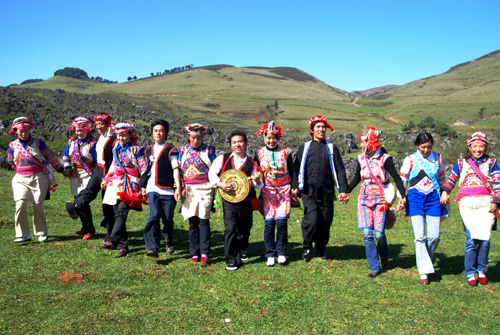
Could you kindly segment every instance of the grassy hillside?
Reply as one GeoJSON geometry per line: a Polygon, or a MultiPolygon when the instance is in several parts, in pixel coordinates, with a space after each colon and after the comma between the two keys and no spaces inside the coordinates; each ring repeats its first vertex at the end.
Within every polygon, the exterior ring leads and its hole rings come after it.
{"type": "Polygon", "coordinates": [[[477,59],[453,67],[445,73],[415,81],[403,86],[398,87],[366,99],[360,99],[357,103],[363,106],[378,109],[384,109],[394,117],[406,121],[413,119],[417,121],[429,116],[447,123],[455,124],[459,121],[466,121],[467,125],[456,128],[463,131],[471,131],[475,129],[484,129],[489,130],[498,129],[500,112],[500,50],[477,59]],[[484,117],[492,117],[485,120],[477,113],[484,107],[484,117]]]}

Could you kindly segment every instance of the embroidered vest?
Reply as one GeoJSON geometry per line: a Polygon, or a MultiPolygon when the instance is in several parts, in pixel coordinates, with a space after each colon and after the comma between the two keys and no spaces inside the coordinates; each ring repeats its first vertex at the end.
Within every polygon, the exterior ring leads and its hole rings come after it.
{"type": "Polygon", "coordinates": [[[290,153],[291,153],[291,149],[287,147],[283,147],[279,146],[276,150],[269,150],[265,147],[257,150],[257,155],[259,159],[261,168],[265,170],[264,177],[264,184],[270,186],[281,186],[290,184],[290,176],[287,167],[287,159],[290,153]]]}

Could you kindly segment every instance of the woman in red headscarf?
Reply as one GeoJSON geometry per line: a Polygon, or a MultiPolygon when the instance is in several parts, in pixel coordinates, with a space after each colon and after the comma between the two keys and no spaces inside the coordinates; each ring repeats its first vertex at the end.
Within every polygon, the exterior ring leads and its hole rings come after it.
{"type": "Polygon", "coordinates": [[[291,202],[291,177],[293,173],[293,161],[290,148],[281,146],[278,143],[283,135],[282,128],[272,121],[263,125],[263,126],[256,134],[258,136],[264,135],[265,146],[257,150],[255,160],[260,166],[264,173],[262,193],[265,225],[264,238],[266,249],[267,266],[274,266],[276,257],[279,264],[286,264],[287,242],[287,222],[290,216],[291,202]],[[275,227],[277,227],[276,240],[275,237],[275,227]]]}
{"type": "Polygon", "coordinates": [[[30,131],[35,126],[27,117],[18,117],[13,121],[11,129],[8,133],[15,133],[18,138],[14,141],[10,142],[7,152],[7,160],[9,165],[17,172],[12,181],[14,200],[16,202],[15,223],[16,238],[13,242],[22,242],[31,241],[28,219],[27,208],[28,202],[33,203],[33,229],[34,235],[38,236],[40,242],[47,240],[47,229],[46,220],[43,208],[43,202],[49,196],[48,192],[57,186],[51,169],[49,164],[53,166],[58,172],[62,173],[64,169],[57,158],[46,144],[41,139],[32,137],[30,131]]]}
{"type": "Polygon", "coordinates": [[[388,155],[384,148],[380,148],[381,144],[379,138],[381,132],[374,127],[365,126],[363,134],[357,137],[361,142],[361,147],[363,151],[357,158],[357,167],[354,178],[349,185],[349,193],[361,182],[360,193],[358,199],[358,213],[357,217],[358,229],[363,230],[366,256],[370,265],[371,271],[368,276],[372,278],[378,275],[382,268],[386,267],[388,259],[388,247],[385,232],[385,226],[387,217],[388,209],[394,199],[395,193],[393,191],[393,199],[389,199],[389,192],[384,191],[393,187],[388,180],[387,171],[392,176],[403,199],[401,199],[399,205],[403,205],[405,201],[404,197],[405,191],[402,181],[390,155],[388,155]],[[374,236],[377,242],[375,245],[374,236]]]}
{"type": "MultiPolygon", "coordinates": [[[[75,133],[69,140],[64,152],[62,160],[65,168],[65,176],[70,178],[70,183],[71,193],[76,197],[80,192],[86,188],[93,174],[97,159],[96,148],[96,142],[92,136],[92,127],[88,118],[76,117],[69,128],[75,133]]],[[[79,215],[82,225],[77,234],[82,235],[84,240],[92,238],[95,232],[90,205],[80,211],[79,215]]]]}

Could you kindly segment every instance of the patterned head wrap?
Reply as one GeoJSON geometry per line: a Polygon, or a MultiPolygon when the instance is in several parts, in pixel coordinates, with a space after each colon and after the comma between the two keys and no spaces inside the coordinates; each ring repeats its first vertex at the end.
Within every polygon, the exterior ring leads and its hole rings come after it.
{"type": "Polygon", "coordinates": [[[382,131],[376,129],[375,127],[365,126],[362,135],[359,135],[358,138],[360,140],[364,140],[368,142],[368,145],[366,146],[366,150],[375,151],[381,144],[379,140],[379,137],[382,132],[382,131]]]}
{"type": "Polygon", "coordinates": [[[279,141],[282,138],[283,134],[282,127],[279,126],[274,123],[274,121],[270,121],[269,123],[265,123],[262,127],[261,129],[256,132],[256,136],[260,136],[263,134],[276,134],[279,141]]]}
{"type": "Polygon", "coordinates": [[[332,133],[335,132],[334,128],[329,124],[324,116],[318,115],[313,117],[312,117],[309,122],[309,127],[311,131],[313,130],[312,127],[313,124],[318,122],[322,122],[325,123],[326,127],[328,127],[331,131],[332,133]]]}
{"type": "Polygon", "coordinates": [[[25,117],[19,117],[15,119],[14,119],[11,126],[11,131],[10,129],[9,133],[14,133],[16,129],[32,129],[34,128],[34,124],[33,123],[29,118],[25,117]]]}
{"type": "Polygon", "coordinates": [[[78,117],[74,119],[71,126],[67,128],[73,131],[77,128],[82,128],[89,133],[93,132],[92,131],[92,127],[89,119],[82,117],[78,117]]]}
{"type": "Polygon", "coordinates": [[[483,144],[487,147],[489,144],[489,140],[484,132],[474,132],[466,141],[467,145],[469,146],[474,143],[478,143],[483,144]]]}
{"type": "Polygon", "coordinates": [[[184,129],[185,131],[188,135],[204,135],[206,131],[206,127],[201,124],[197,123],[187,125],[184,129]]]}
{"type": "Polygon", "coordinates": [[[94,118],[94,122],[101,121],[105,121],[107,123],[108,127],[111,127],[112,123],[111,118],[110,116],[106,114],[101,112],[101,113],[96,115],[94,118]]]}

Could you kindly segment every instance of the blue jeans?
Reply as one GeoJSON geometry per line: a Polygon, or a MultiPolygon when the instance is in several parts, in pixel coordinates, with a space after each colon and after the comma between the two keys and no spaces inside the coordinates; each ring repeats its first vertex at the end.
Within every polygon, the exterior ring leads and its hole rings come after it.
{"type": "Polygon", "coordinates": [[[411,217],[415,239],[416,259],[419,275],[435,273],[433,264],[435,251],[440,241],[440,216],[416,215],[411,217]]]}
{"type": "Polygon", "coordinates": [[[173,232],[174,224],[173,219],[176,202],[173,195],[161,195],[155,192],[148,193],[150,212],[147,223],[143,232],[146,248],[147,250],[160,249],[160,242],[162,233],[168,245],[173,244],[173,232]],[[160,219],[163,219],[164,228],[160,232],[160,219]]]}
{"type": "Polygon", "coordinates": [[[287,219],[278,219],[276,220],[265,220],[264,237],[264,241],[266,249],[265,256],[266,258],[280,256],[285,256],[287,252],[287,219]],[[275,239],[275,226],[277,227],[276,240],[275,239]]]}
{"type": "Polygon", "coordinates": [[[378,241],[375,245],[374,234],[374,229],[363,229],[366,256],[370,265],[371,272],[375,273],[380,272],[380,262],[379,257],[383,259],[388,258],[388,247],[386,237],[384,232],[375,231],[375,239],[378,241]]]}
{"type": "Polygon", "coordinates": [[[464,264],[465,268],[465,274],[467,278],[474,277],[477,271],[480,274],[484,274],[486,270],[487,265],[490,246],[490,241],[479,240],[475,239],[471,239],[470,231],[464,226],[464,230],[466,239],[465,244],[464,264]]]}

